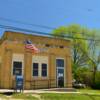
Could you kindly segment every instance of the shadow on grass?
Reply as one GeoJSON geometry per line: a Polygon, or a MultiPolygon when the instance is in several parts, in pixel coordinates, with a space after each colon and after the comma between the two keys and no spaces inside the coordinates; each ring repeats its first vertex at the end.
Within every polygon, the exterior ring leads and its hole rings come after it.
{"type": "Polygon", "coordinates": [[[1,95],[10,96],[14,94],[14,92],[2,92],[4,93],[0,93],[1,95]]]}
{"type": "Polygon", "coordinates": [[[30,94],[26,94],[18,92],[19,93],[13,92],[2,92],[4,93],[0,93],[0,97],[4,97],[5,98],[10,97],[12,99],[17,99],[30,100],[37,100],[39,99],[35,97],[30,94]]]}

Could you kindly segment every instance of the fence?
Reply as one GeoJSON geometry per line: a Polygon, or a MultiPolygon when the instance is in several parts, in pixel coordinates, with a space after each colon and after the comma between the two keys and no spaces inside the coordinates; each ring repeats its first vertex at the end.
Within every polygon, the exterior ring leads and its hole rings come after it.
{"type": "MultiPolygon", "coordinates": [[[[26,80],[25,83],[26,85],[28,83],[30,85],[30,89],[34,89],[43,88],[49,88],[53,87],[51,88],[57,87],[56,82],[56,80],[54,79],[36,79],[32,80],[26,80]]],[[[25,85],[24,87],[26,87],[25,85]]]]}

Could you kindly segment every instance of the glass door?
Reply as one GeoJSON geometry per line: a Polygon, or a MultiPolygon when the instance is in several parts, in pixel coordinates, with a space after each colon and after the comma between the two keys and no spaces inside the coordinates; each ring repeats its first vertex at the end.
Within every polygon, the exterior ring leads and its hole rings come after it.
{"type": "Polygon", "coordinates": [[[56,71],[57,83],[57,87],[64,87],[64,59],[56,59],[56,71]]]}

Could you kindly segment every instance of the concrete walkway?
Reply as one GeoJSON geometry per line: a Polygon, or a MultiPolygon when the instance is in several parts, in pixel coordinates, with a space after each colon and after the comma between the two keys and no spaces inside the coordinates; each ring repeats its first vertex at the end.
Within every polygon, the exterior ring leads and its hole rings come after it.
{"type": "MultiPolygon", "coordinates": [[[[29,90],[24,90],[23,93],[37,93],[35,94],[42,93],[78,93],[75,89],[69,88],[51,88],[49,89],[43,89],[29,90]]],[[[16,92],[14,90],[4,89],[0,89],[0,93],[12,92],[16,92]]],[[[20,92],[18,89],[17,92],[20,92]]]]}
{"type": "MultiPolygon", "coordinates": [[[[74,89],[70,88],[52,88],[48,89],[43,89],[29,90],[24,90],[23,93],[28,93],[35,94],[48,93],[61,93],[59,94],[64,93],[74,93],[78,94],[76,93],[83,94],[96,95],[100,95],[100,93],[90,93],[78,92],[74,89]]],[[[14,90],[4,89],[0,89],[0,93],[11,93],[16,92],[14,90]]],[[[21,93],[20,92],[19,89],[17,92],[21,93]]]]}

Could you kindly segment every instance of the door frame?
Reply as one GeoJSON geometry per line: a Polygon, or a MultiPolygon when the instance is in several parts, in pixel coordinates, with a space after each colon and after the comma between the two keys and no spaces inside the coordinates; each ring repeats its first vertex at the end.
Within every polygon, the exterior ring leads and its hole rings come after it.
{"type": "MultiPolygon", "coordinates": [[[[58,69],[63,69],[64,71],[63,70],[64,73],[64,77],[63,75],[64,79],[64,83],[65,83],[65,59],[63,58],[56,58],[56,86],[59,87],[58,84],[58,69]],[[57,67],[57,59],[59,59],[64,60],[64,67],[57,67]]],[[[64,84],[64,85],[65,85],[66,84],[64,84]]]]}

